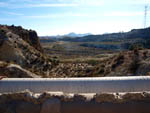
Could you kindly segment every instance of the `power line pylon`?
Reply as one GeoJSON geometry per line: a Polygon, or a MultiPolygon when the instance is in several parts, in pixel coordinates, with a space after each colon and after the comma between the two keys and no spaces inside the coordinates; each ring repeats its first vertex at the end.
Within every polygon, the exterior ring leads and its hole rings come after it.
{"type": "Polygon", "coordinates": [[[145,5],[145,9],[144,18],[144,28],[148,27],[147,26],[147,15],[148,5],[145,5]]]}

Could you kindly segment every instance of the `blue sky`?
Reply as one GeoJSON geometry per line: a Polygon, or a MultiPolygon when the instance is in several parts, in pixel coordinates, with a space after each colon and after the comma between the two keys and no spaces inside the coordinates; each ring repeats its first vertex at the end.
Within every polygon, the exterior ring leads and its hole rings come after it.
{"type": "MultiPolygon", "coordinates": [[[[144,19],[144,6],[149,3],[150,3],[150,0],[0,0],[0,24],[15,25],[20,25],[28,29],[33,29],[37,31],[38,35],[42,36],[45,35],[49,35],[66,34],[70,32],[83,33],[90,33],[97,34],[108,33],[113,32],[128,31],[134,28],[139,28],[143,27],[144,19]]],[[[148,19],[149,21],[150,12],[149,10],[148,12],[147,21],[148,19]]],[[[147,26],[149,26],[150,22],[148,21],[147,22],[147,26]]]]}

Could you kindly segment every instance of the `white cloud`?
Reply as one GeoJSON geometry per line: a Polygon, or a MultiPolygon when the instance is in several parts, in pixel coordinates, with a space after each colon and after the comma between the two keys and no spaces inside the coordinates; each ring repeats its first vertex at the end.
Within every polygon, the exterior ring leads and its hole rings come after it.
{"type": "MultiPolygon", "coordinates": [[[[43,19],[55,18],[59,18],[74,17],[88,17],[86,18],[91,19],[103,17],[128,17],[139,16],[143,16],[144,14],[145,13],[138,11],[140,12],[133,12],[117,11],[115,11],[113,12],[96,13],[92,13],[94,14],[88,13],[81,13],[75,12],[77,13],[70,12],[53,14],[33,15],[21,16],[24,18],[28,18],[43,19]]],[[[18,15],[19,17],[19,14],[18,15]]]]}
{"type": "Polygon", "coordinates": [[[21,5],[17,3],[17,4],[4,3],[0,3],[0,7],[11,8],[9,9],[13,8],[11,9],[24,8],[32,8],[45,7],[76,7],[79,5],[77,4],[73,3],[75,4],[71,3],[73,4],[69,3],[60,3],[56,4],[52,3],[43,3],[45,4],[41,3],[43,4],[39,3],[38,4],[36,3],[37,4],[30,3],[26,4],[28,3],[24,4],[21,4],[21,5]]]}
{"type": "Polygon", "coordinates": [[[77,3],[83,5],[97,6],[99,6],[104,5],[105,1],[103,0],[72,0],[72,2],[77,3]]]}
{"type": "Polygon", "coordinates": [[[2,13],[10,15],[21,16],[23,16],[25,14],[13,12],[9,12],[3,11],[2,13]]]}
{"type": "Polygon", "coordinates": [[[0,22],[10,22],[15,20],[16,19],[8,18],[10,19],[6,18],[0,18],[0,22]]]}
{"type": "Polygon", "coordinates": [[[108,12],[103,15],[106,16],[141,16],[145,14],[142,12],[127,12],[121,11],[118,11],[114,12],[108,12]]]}
{"type": "Polygon", "coordinates": [[[74,7],[82,5],[83,6],[99,6],[104,4],[104,0],[100,1],[101,0],[9,0],[5,2],[0,2],[0,7],[6,7],[7,5],[7,8],[29,8],[29,7],[33,8],[36,7],[34,8],[39,7],[74,7]]]}
{"type": "Polygon", "coordinates": [[[141,5],[145,4],[145,5],[150,3],[150,0],[130,0],[129,3],[132,4],[136,4],[139,5],[137,4],[141,5]]]}
{"type": "Polygon", "coordinates": [[[0,7],[6,7],[8,4],[4,2],[0,2],[0,7]]]}
{"type": "Polygon", "coordinates": [[[8,0],[5,2],[0,2],[0,7],[3,7],[8,6],[8,8],[20,8],[37,7],[70,7],[81,6],[79,5],[84,6],[98,6],[107,5],[105,6],[112,4],[112,5],[117,4],[124,5],[135,4],[133,5],[138,4],[146,4],[150,3],[150,0],[122,0],[124,1],[116,0],[106,0],[108,1],[104,0],[8,0]]]}
{"type": "Polygon", "coordinates": [[[28,18],[42,19],[54,18],[58,18],[69,17],[88,17],[89,15],[88,14],[76,13],[65,13],[63,14],[51,14],[39,15],[25,16],[22,17],[25,18],[23,17],[28,18]]]}
{"type": "Polygon", "coordinates": [[[47,18],[45,19],[50,18],[57,18],[59,16],[55,15],[33,15],[31,16],[25,16],[22,18],[26,17],[24,18],[29,18],[42,19],[47,18]]]}
{"type": "Polygon", "coordinates": [[[78,6],[78,4],[30,4],[26,7],[71,7],[78,6]]]}

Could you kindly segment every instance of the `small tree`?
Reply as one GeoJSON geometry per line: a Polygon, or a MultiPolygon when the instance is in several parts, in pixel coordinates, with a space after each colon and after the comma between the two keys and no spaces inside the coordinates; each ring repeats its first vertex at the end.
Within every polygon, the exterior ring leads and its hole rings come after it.
{"type": "Polygon", "coordinates": [[[140,50],[144,49],[143,45],[141,44],[132,44],[129,48],[129,50],[140,50]]]}

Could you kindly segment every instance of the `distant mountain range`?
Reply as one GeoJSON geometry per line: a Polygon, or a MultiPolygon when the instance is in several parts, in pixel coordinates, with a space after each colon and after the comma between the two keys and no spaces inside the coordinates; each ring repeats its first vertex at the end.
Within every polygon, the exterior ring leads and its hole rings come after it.
{"type": "Polygon", "coordinates": [[[76,38],[74,37],[82,37],[90,35],[93,35],[90,33],[81,34],[77,34],[73,32],[65,35],[64,36],[76,38]]]}
{"type": "Polygon", "coordinates": [[[80,46],[86,47],[97,48],[103,49],[106,50],[122,50],[131,48],[133,46],[138,46],[136,45],[146,48],[150,48],[150,27],[142,29],[134,29],[128,32],[126,32],[110,33],[98,35],[86,34],[80,34],[70,33],[66,35],[64,35],[58,38],[55,37],[51,38],[41,38],[40,41],[43,42],[52,42],[59,41],[76,42],[80,42],[80,46]]]}
{"type": "Polygon", "coordinates": [[[131,40],[131,39],[133,40],[138,38],[141,39],[150,38],[150,27],[142,29],[134,29],[128,32],[125,32],[111,33],[99,35],[89,35],[81,37],[74,38],[70,38],[68,37],[61,40],[65,41],[78,42],[95,42],[110,41],[117,41],[127,39],[131,40]]]}
{"type": "Polygon", "coordinates": [[[124,32],[114,33],[98,35],[90,35],[82,37],[72,38],[68,38],[70,37],[59,39],[61,41],[78,42],[83,43],[80,46],[96,48],[99,48],[107,50],[114,49],[112,50],[117,50],[128,49],[132,47],[133,46],[138,46],[136,45],[146,48],[150,48],[150,27],[142,29],[134,29],[128,32],[124,32]],[[91,43],[92,42],[94,43],[91,43]]]}
{"type": "Polygon", "coordinates": [[[49,36],[41,36],[40,38],[52,39],[56,39],[68,37],[72,38],[81,37],[88,36],[89,35],[93,35],[90,33],[79,34],[72,32],[71,33],[63,35],[49,36]]]}

